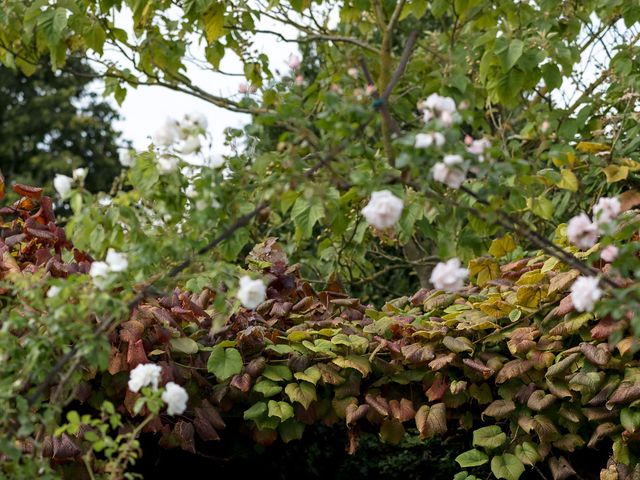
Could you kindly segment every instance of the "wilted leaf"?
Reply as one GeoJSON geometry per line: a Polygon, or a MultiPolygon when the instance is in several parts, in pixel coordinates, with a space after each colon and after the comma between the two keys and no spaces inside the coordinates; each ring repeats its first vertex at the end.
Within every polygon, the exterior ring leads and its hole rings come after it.
{"type": "Polygon", "coordinates": [[[530,396],[527,402],[528,407],[535,411],[540,411],[550,406],[554,403],[557,398],[552,394],[546,394],[546,392],[542,390],[535,390],[530,396]]]}
{"type": "Polygon", "coordinates": [[[424,405],[419,408],[415,416],[416,426],[422,439],[445,433],[447,431],[446,418],[446,412],[444,403],[438,403],[432,406],[424,405]]]}
{"type": "Polygon", "coordinates": [[[506,417],[511,412],[515,411],[516,407],[513,401],[509,400],[504,400],[500,399],[492,402],[482,413],[482,417],[489,416],[497,419],[501,419],[506,417]]]}
{"type": "Polygon", "coordinates": [[[465,352],[465,351],[473,353],[474,349],[474,345],[468,338],[464,337],[457,337],[445,336],[442,341],[443,345],[453,352],[458,353],[465,352]]]}
{"type": "Polygon", "coordinates": [[[355,355],[348,355],[345,357],[338,356],[331,361],[342,368],[352,368],[358,371],[365,377],[371,372],[371,366],[367,358],[355,355]]]}
{"type": "Polygon", "coordinates": [[[471,276],[476,278],[476,284],[479,286],[483,286],[489,281],[498,278],[500,275],[500,271],[499,266],[495,260],[487,257],[470,260],[469,267],[469,273],[471,276]]]}
{"type": "Polygon", "coordinates": [[[602,343],[595,345],[588,343],[582,343],[580,346],[580,350],[589,361],[595,365],[599,365],[602,366],[607,364],[611,358],[611,353],[609,352],[607,344],[602,343]]]}
{"type": "Polygon", "coordinates": [[[526,372],[532,368],[532,362],[528,360],[517,359],[506,363],[498,373],[496,380],[497,384],[503,383],[511,379],[519,376],[526,372]]]}
{"type": "Polygon", "coordinates": [[[425,345],[418,343],[406,345],[401,348],[402,355],[409,361],[418,364],[425,363],[429,362],[435,358],[434,350],[433,346],[429,344],[425,345]]]}
{"type": "Polygon", "coordinates": [[[565,480],[570,477],[575,475],[577,473],[575,471],[564,457],[557,458],[553,457],[548,460],[549,468],[551,472],[553,480],[565,480]]]}

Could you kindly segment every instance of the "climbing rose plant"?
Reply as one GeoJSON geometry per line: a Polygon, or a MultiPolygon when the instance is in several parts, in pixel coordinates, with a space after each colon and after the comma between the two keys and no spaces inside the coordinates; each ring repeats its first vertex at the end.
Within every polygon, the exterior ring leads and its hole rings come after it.
{"type": "Polygon", "coordinates": [[[129,89],[147,85],[173,89],[252,117],[245,129],[227,129],[228,156],[210,151],[207,117],[197,112],[179,112],[150,126],[148,149],[121,152],[122,172],[109,192],[92,195],[83,188],[87,172],[56,176],[52,193],[33,186],[13,185],[0,215],[0,356],[0,470],[11,478],[57,478],[77,466],[97,478],[124,478],[141,453],[138,435],[148,431],[164,446],[195,452],[202,444],[243,432],[262,444],[297,440],[311,423],[346,424],[348,450],[355,451],[361,426],[377,428],[383,441],[398,442],[407,434],[424,438],[464,434],[470,449],[458,453],[459,480],[488,477],[516,480],[529,468],[558,480],[581,468],[571,457],[580,448],[610,448],[610,460],[601,473],[606,479],[637,477],[638,332],[637,177],[638,6],[633,2],[398,1],[342,2],[183,2],[122,0],[49,2],[6,0],[0,12],[0,62],[30,75],[46,61],[55,69],[66,69],[68,57],[88,55],[97,62],[106,93],[122,103],[129,89]],[[225,56],[238,55],[244,77],[235,93],[223,97],[192,81],[186,67],[193,52],[215,73],[225,56]],[[255,49],[264,19],[297,29],[299,52],[277,67],[255,49]],[[134,18],[131,32],[117,25],[120,10],[134,18]],[[117,62],[103,52],[122,51],[117,62]]]}

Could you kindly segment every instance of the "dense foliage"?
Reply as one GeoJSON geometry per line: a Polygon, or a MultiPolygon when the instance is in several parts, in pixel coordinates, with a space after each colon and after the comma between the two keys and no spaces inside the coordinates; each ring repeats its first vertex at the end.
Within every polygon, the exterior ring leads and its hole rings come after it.
{"type": "Polygon", "coordinates": [[[483,1],[234,2],[109,0],[3,1],[0,11],[0,60],[26,73],[48,55],[53,68],[68,72],[70,56],[90,55],[97,59],[106,90],[121,102],[129,88],[150,84],[185,92],[224,108],[253,114],[245,130],[227,130],[228,139],[246,144],[221,162],[208,157],[206,119],[194,112],[179,112],[156,132],[148,149],[122,158],[123,172],[111,194],[92,195],[83,185],[92,179],[61,177],[55,190],[73,211],[62,230],[54,219],[54,202],[36,187],[13,186],[23,199],[2,210],[2,314],[0,336],[0,432],[3,474],[21,478],[53,478],[79,469],[96,477],[124,478],[140,454],[139,434],[153,432],[160,445],[198,452],[226,435],[247,435],[260,445],[297,440],[316,423],[347,427],[349,451],[356,451],[360,429],[374,429],[390,443],[460,435],[469,448],[456,452],[457,480],[485,476],[516,480],[527,470],[559,480],[580,472],[573,453],[586,447],[605,450],[610,463],[598,465],[607,480],[638,477],[637,350],[640,263],[637,255],[638,89],[638,2],[483,1]],[[195,52],[216,72],[224,55],[238,55],[247,81],[233,99],[212,94],[186,77],[186,63],[195,52]],[[299,43],[304,58],[292,54],[284,74],[254,49],[264,34],[299,43]],[[113,23],[127,7],[134,14],[132,32],[113,23]],[[298,30],[299,39],[282,35],[282,24],[298,30]],[[108,47],[123,53],[117,62],[103,54],[108,47]],[[279,26],[262,28],[264,18],[279,26]]]}
{"type": "Polygon", "coordinates": [[[90,91],[90,84],[94,79],[95,73],[83,60],[69,61],[69,71],[53,73],[47,63],[28,71],[28,76],[16,69],[0,66],[0,167],[8,182],[24,183],[52,188],[51,182],[56,174],[70,174],[74,168],[88,168],[89,174],[86,185],[89,190],[94,192],[110,190],[112,182],[119,173],[117,134],[112,123],[119,118],[114,109],[94,92],[90,91]]]}

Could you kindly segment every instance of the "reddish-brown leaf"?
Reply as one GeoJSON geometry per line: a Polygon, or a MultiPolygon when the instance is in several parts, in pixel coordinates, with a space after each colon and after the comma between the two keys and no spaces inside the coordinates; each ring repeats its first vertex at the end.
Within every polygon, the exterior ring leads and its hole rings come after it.
{"type": "MultiPolygon", "coordinates": [[[[12,187],[15,192],[22,196],[39,199],[42,194],[43,190],[42,188],[30,186],[18,183],[15,183],[12,187]]],[[[4,179],[0,178],[0,183],[4,184],[4,179]]]]}
{"type": "Polygon", "coordinates": [[[503,383],[511,379],[519,376],[531,369],[533,365],[531,361],[527,360],[516,359],[506,363],[498,373],[496,379],[497,384],[503,383]]]}
{"type": "Polygon", "coordinates": [[[129,344],[127,354],[127,361],[129,368],[133,369],[138,365],[148,363],[148,359],[145,352],[142,339],[137,341],[129,344]]]}
{"type": "Polygon", "coordinates": [[[490,378],[494,374],[494,370],[488,367],[482,362],[476,359],[464,358],[463,363],[470,368],[478,372],[486,379],[490,378]]]}
{"type": "Polygon", "coordinates": [[[436,435],[445,433],[447,431],[446,416],[446,409],[444,403],[438,403],[432,406],[424,405],[419,408],[415,415],[415,422],[421,438],[428,438],[436,435]]]}
{"type": "Polygon", "coordinates": [[[194,432],[194,427],[192,423],[181,420],[176,423],[174,429],[174,433],[178,439],[180,443],[180,447],[184,450],[189,452],[195,455],[194,432]]]}
{"type": "Polygon", "coordinates": [[[53,436],[53,459],[64,460],[76,457],[82,453],[80,449],[65,432],[60,436],[53,436]]]}
{"type": "Polygon", "coordinates": [[[426,392],[428,398],[430,402],[436,401],[442,399],[444,395],[448,389],[448,384],[443,376],[436,377],[436,379],[426,392]]]}
{"type": "Polygon", "coordinates": [[[346,421],[347,425],[352,425],[365,416],[368,413],[370,406],[367,404],[358,405],[354,403],[350,403],[346,408],[346,421]]]}
{"type": "Polygon", "coordinates": [[[595,345],[588,343],[583,343],[579,346],[581,351],[588,360],[592,363],[596,365],[603,366],[607,364],[611,358],[611,354],[608,348],[608,344],[602,343],[595,345]]]}
{"type": "Polygon", "coordinates": [[[379,395],[375,396],[371,394],[366,394],[365,399],[368,405],[381,415],[385,417],[389,415],[390,411],[389,410],[389,404],[385,398],[379,395]]]}
{"type": "Polygon", "coordinates": [[[406,398],[403,398],[399,401],[394,399],[389,402],[391,413],[394,418],[401,422],[405,422],[414,418],[415,416],[415,412],[412,401],[406,398]]]}
{"type": "Polygon", "coordinates": [[[241,374],[237,374],[233,376],[231,380],[230,385],[236,388],[246,394],[250,389],[252,385],[252,377],[247,373],[243,373],[241,374]]]}

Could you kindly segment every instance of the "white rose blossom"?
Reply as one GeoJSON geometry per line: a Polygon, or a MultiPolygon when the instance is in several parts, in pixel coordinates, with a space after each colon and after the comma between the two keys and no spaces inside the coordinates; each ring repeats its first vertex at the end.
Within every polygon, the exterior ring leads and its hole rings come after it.
{"type": "Polygon", "coordinates": [[[602,297],[602,291],[598,286],[599,281],[597,277],[579,276],[571,287],[571,297],[574,308],[579,312],[590,312],[593,310],[595,303],[602,297]]]}
{"type": "Polygon", "coordinates": [[[416,135],[415,140],[415,148],[428,148],[432,146],[441,147],[444,145],[446,140],[444,135],[439,132],[431,132],[427,133],[420,133],[416,135]]]}
{"type": "Polygon", "coordinates": [[[109,266],[106,262],[100,261],[96,261],[91,264],[89,275],[95,279],[101,277],[105,277],[109,274],[111,270],[109,266]]]}
{"type": "Polygon", "coordinates": [[[431,170],[434,180],[443,183],[449,187],[458,190],[466,178],[466,172],[463,168],[463,158],[459,155],[445,155],[442,162],[439,162],[434,165],[431,170]]]}
{"type": "Polygon", "coordinates": [[[397,223],[401,216],[404,206],[403,201],[388,190],[373,192],[367,205],[362,209],[362,213],[368,224],[369,224],[380,230],[391,227],[397,223]]]}
{"type": "Polygon", "coordinates": [[[162,126],[154,133],[153,137],[153,143],[158,146],[162,146],[167,147],[172,145],[176,141],[180,134],[178,123],[174,119],[168,118],[162,126]]]}
{"type": "Polygon", "coordinates": [[[194,185],[193,184],[189,184],[185,190],[185,196],[188,198],[193,199],[197,197],[198,196],[198,192],[194,185]]]}
{"type": "Polygon", "coordinates": [[[191,129],[196,128],[201,130],[205,130],[208,125],[208,119],[203,113],[199,112],[193,112],[189,114],[185,114],[183,121],[184,126],[191,129]]]}
{"type": "Polygon", "coordinates": [[[240,278],[239,285],[239,289],[237,293],[237,297],[245,308],[250,309],[254,309],[266,299],[266,287],[264,283],[261,279],[253,280],[248,276],[244,276],[240,278]]]}
{"type": "Polygon", "coordinates": [[[289,68],[293,70],[297,70],[301,65],[301,59],[298,55],[292,54],[289,57],[287,64],[288,64],[289,68]]]}
{"type": "Polygon", "coordinates": [[[457,258],[453,258],[445,262],[441,262],[436,265],[431,274],[430,280],[436,289],[443,290],[450,293],[458,291],[463,288],[465,279],[467,278],[469,272],[466,268],[462,268],[460,260],[457,258]]]}
{"type": "Polygon", "coordinates": [[[111,272],[121,272],[125,271],[128,267],[128,262],[126,254],[117,252],[113,249],[109,247],[105,260],[111,272]]]}
{"type": "Polygon", "coordinates": [[[58,286],[54,285],[48,289],[47,294],[46,293],[47,298],[52,298],[57,296],[61,292],[62,288],[58,286]]]}
{"type": "Polygon", "coordinates": [[[567,228],[567,236],[570,242],[579,248],[585,250],[591,248],[598,240],[600,233],[597,225],[593,223],[585,213],[580,213],[582,214],[573,217],[569,222],[567,228]]]}
{"type": "Polygon", "coordinates": [[[86,177],[88,172],[88,168],[77,168],[72,171],[72,176],[74,181],[82,182],[86,177]]]}
{"type": "Polygon", "coordinates": [[[187,137],[183,144],[180,152],[186,155],[194,153],[200,150],[201,146],[201,143],[198,137],[194,135],[187,137]]]}
{"type": "Polygon", "coordinates": [[[207,165],[215,169],[220,168],[225,165],[226,161],[226,160],[222,155],[218,154],[213,154],[209,156],[207,161],[207,165]]]}
{"type": "Polygon", "coordinates": [[[479,162],[484,162],[485,158],[484,154],[485,150],[491,146],[491,142],[486,138],[482,138],[477,140],[472,140],[470,144],[467,149],[468,152],[472,154],[477,156],[479,162]]]}
{"type": "Polygon", "coordinates": [[[617,257],[619,253],[619,249],[614,245],[608,245],[601,251],[600,255],[602,260],[608,263],[610,263],[614,262],[617,257]]]}
{"type": "Polygon", "coordinates": [[[621,210],[621,205],[619,200],[614,197],[601,197],[593,208],[594,223],[597,225],[602,225],[611,222],[614,218],[618,216],[621,210]]]}
{"type": "Polygon", "coordinates": [[[54,188],[59,195],[63,199],[67,198],[71,190],[73,182],[72,178],[66,175],[56,174],[53,181],[54,188]]]}
{"type": "Polygon", "coordinates": [[[165,386],[165,390],[161,396],[162,400],[167,404],[167,415],[180,415],[186,410],[188,398],[189,398],[185,389],[181,386],[173,382],[168,382],[165,386]]]}
{"type": "Polygon", "coordinates": [[[129,389],[133,392],[139,392],[143,387],[150,386],[154,391],[158,389],[158,385],[161,377],[162,369],[160,366],[149,363],[147,364],[140,364],[130,371],[130,374],[128,384],[129,389]]]}
{"type": "Polygon", "coordinates": [[[452,98],[442,96],[436,93],[429,96],[426,100],[419,102],[418,107],[423,113],[423,120],[427,122],[435,118],[439,119],[445,126],[449,127],[453,124],[456,111],[456,106],[455,102],[452,98]]]}

